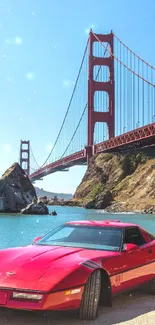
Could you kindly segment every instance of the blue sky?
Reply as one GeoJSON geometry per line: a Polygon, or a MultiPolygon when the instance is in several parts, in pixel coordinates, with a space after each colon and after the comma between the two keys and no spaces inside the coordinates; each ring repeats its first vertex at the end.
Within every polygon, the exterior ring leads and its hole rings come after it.
{"type": "MultiPolygon", "coordinates": [[[[154,36],[155,24],[154,20],[155,6],[154,0],[145,1],[105,0],[60,0],[0,0],[0,110],[1,114],[0,129],[0,175],[14,162],[18,161],[19,155],[20,139],[31,141],[31,145],[37,160],[40,165],[44,162],[55,140],[69,101],[87,39],[89,30],[93,25],[93,30],[97,33],[109,33],[111,29],[134,51],[155,67],[154,44],[154,36]]],[[[36,185],[52,191],[73,193],[85,172],[85,167],[75,167],[64,173],[57,173],[45,177],[43,181],[37,182],[36,185]]],[[[35,169],[37,167],[32,160],[35,169]]]]}

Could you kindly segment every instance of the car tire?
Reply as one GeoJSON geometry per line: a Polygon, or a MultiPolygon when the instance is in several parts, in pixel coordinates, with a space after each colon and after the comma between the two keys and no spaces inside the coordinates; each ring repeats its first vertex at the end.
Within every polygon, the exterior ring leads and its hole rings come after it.
{"type": "Polygon", "coordinates": [[[153,278],[153,279],[149,281],[149,282],[144,285],[144,289],[146,293],[153,295],[155,295],[155,278],[153,278]]]}
{"type": "Polygon", "coordinates": [[[85,320],[95,320],[98,315],[98,309],[100,297],[101,287],[101,272],[100,270],[96,270],[90,275],[85,285],[82,298],[81,303],[79,314],[79,318],[85,320]]]}

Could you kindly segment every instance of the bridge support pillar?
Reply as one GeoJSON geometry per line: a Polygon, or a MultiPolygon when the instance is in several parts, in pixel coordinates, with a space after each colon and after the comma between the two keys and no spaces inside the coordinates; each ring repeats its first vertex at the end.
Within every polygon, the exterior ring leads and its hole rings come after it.
{"type": "Polygon", "coordinates": [[[89,164],[89,162],[93,154],[92,146],[86,146],[85,148],[86,152],[87,164],[89,164]]]}
{"type": "Polygon", "coordinates": [[[21,139],[20,152],[20,165],[21,167],[29,177],[30,173],[30,141],[22,141],[21,139]]]}
{"type": "Polygon", "coordinates": [[[91,30],[89,37],[89,60],[88,83],[88,130],[87,159],[88,163],[93,153],[93,149],[89,149],[94,145],[94,131],[96,122],[104,122],[107,124],[109,137],[110,138],[114,137],[114,108],[115,110],[114,103],[114,88],[115,90],[114,81],[114,58],[112,54],[114,53],[113,38],[113,33],[108,34],[104,35],[98,34],[94,34],[91,30]],[[101,112],[95,111],[94,104],[94,96],[96,91],[107,92],[109,100],[108,103],[108,111],[104,111],[104,106],[101,112]],[[103,81],[96,81],[94,78],[94,66],[105,66],[109,68],[109,80],[105,82],[103,81]],[[108,52],[110,52],[108,57],[95,57],[93,54],[93,46],[94,42],[103,43],[103,42],[108,44],[108,52]]]}

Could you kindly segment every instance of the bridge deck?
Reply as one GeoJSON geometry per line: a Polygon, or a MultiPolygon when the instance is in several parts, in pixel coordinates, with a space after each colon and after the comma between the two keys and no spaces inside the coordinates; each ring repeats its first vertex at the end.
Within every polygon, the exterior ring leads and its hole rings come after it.
{"type": "MultiPolygon", "coordinates": [[[[155,144],[155,123],[153,123],[137,129],[126,133],[111,139],[98,144],[94,145],[94,154],[98,154],[104,152],[115,152],[119,151],[123,149],[132,147],[133,145],[137,147],[143,147],[143,146],[155,144]]],[[[69,168],[76,165],[84,165],[87,163],[86,154],[86,150],[84,149],[80,151],[58,160],[43,167],[39,169],[35,172],[29,176],[32,182],[57,171],[65,171],[69,168]]]]}

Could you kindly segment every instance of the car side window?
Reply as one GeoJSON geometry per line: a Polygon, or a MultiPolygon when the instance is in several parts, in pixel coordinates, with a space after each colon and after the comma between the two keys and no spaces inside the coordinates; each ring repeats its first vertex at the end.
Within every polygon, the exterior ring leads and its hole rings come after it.
{"type": "Polygon", "coordinates": [[[139,227],[130,227],[132,228],[127,228],[125,229],[124,240],[124,244],[131,243],[129,244],[134,244],[138,246],[141,246],[145,244],[146,242],[143,236],[138,228],[139,227]]]}
{"type": "Polygon", "coordinates": [[[148,237],[150,241],[151,243],[151,241],[155,241],[155,235],[152,234],[146,231],[145,232],[148,237]]]}

